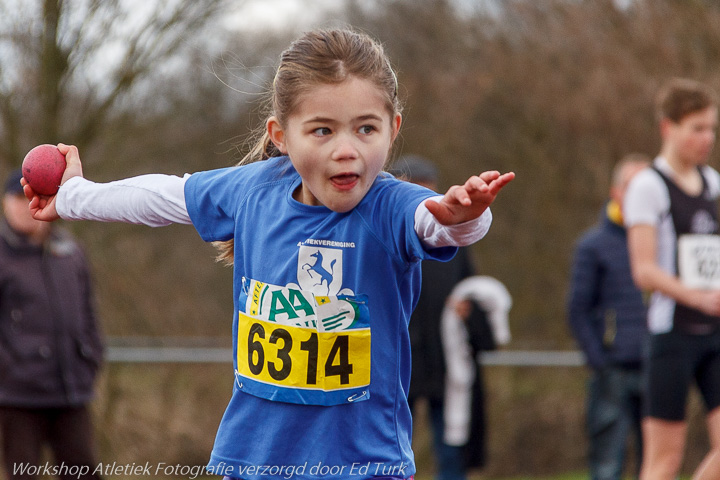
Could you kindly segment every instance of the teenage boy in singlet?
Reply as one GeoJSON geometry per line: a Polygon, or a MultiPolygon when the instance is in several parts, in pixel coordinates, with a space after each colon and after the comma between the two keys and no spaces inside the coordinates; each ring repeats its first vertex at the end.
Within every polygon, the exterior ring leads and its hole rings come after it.
{"type": "Polygon", "coordinates": [[[717,201],[720,194],[720,173],[706,165],[715,141],[718,122],[718,105],[715,93],[705,85],[688,79],[673,79],[659,93],[657,106],[662,145],[653,166],[639,173],[630,184],[624,203],[624,217],[628,232],[628,243],[634,282],[643,290],[652,292],[648,313],[650,341],[645,367],[646,383],[643,429],[644,449],[640,480],[675,480],[682,463],[687,427],[685,416],[686,401],[691,383],[697,384],[707,409],[708,429],[712,450],[697,470],[694,479],[718,478],[716,450],[720,449],[720,299],[720,240],[718,225],[717,201]]]}

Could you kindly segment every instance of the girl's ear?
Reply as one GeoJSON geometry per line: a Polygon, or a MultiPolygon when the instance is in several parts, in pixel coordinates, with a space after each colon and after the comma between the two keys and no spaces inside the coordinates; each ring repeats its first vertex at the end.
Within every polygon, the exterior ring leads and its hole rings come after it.
{"type": "Polygon", "coordinates": [[[275,116],[271,116],[266,123],[266,129],[270,139],[280,152],[285,155],[288,153],[285,145],[284,130],[275,116]]]}
{"type": "Polygon", "coordinates": [[[402,115],[398,112],[393,118],[391,124],[392,122],[392,135],[391,140],[392,138],[391,144],[394,143],[394,142],[396,138],[399,133],[402,122],[402,115]]]}

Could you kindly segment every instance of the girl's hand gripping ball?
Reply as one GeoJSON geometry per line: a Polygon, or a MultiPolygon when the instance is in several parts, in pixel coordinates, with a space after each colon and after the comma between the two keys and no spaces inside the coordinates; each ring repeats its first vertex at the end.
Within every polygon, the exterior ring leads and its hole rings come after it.
{"type": "Polygon", "coordinates": [[[22,164],[22,173],[27,183],[36,194],[50,196],[56,194],[59,188],[66,166],[65,156],[61,153],[55,145],[45,144],[36,147],[29,151],[25,157],[22,164]]]}

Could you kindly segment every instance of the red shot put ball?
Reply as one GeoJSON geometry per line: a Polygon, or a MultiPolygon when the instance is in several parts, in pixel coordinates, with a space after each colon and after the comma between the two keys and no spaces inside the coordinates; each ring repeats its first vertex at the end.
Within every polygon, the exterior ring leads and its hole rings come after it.
{"type": "Polygon", "coordinates": [[[42,195],[54,195],[58,191],[66,165],[65,157],[58,149],[55,145],[48,144],[44,144],[31,149],[26,155],[22,164],[22,172],[23,176],[27,182],[36,193],[42,195]]]}

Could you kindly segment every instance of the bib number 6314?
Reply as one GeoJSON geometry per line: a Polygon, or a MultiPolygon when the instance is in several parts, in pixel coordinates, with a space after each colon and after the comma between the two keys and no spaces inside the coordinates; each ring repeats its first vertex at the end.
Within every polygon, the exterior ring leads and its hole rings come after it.
{"type": "Polygon", "coordinates": [[[336,332],[320,332],[313,328],[282,325],[245,316],[245,321],[239,322],[237,361],[239,374],[247,378],[283,387],[329,391],[367,385],[369,381],[370,349],[370,333],[368,329],[347,330],[336,332]]]}

